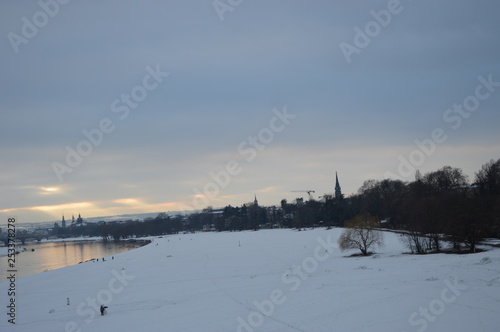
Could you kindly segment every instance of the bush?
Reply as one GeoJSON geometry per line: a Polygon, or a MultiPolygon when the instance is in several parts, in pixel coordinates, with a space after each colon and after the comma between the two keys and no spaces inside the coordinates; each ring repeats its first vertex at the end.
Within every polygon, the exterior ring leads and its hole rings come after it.
{"type": "Polygon", "coordinates": [[[360,215],[348,221],[344,225],[345,229],[338,240],[339,248],[343,251],[354,249],[359,249],[364,257],[369,255],[369,249],[374,246],[383,247],[383,233],[377,230],[379,226],[379,221],[374,217],[368,214],[360,215]]]}

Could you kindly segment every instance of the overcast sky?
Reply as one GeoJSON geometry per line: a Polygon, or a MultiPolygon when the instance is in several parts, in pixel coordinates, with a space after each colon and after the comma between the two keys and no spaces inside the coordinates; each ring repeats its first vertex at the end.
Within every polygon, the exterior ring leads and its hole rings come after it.
{"type": "Polygon", "coordinates": [[[2,1],[0,5],[0,117],[0,225],[13,215],[23,222],[51,221],[81,213],[83,217],[162,211],[189,210],[206,206],[240,205],[253,200],[255,194],[262,205],[276,205],[284,198],[308,197],[306,193],[291,193],[292,190],[316,190],[315,197],[334,191],[335,171],[346,196],[356,192],[365,180],[390,177],[412,182],[416,168],[425,173],[447,165],[462,168],[472,182],[481,165],[500,156],[500,26],[498,1],[372,1],[235,0],[159,1],[68,1],[43,0],[39,1],[2,1]]]}

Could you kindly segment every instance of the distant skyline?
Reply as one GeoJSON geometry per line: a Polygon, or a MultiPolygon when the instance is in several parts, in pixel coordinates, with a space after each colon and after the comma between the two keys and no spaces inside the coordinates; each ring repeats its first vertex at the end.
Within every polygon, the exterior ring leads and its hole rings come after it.
{"type": "Polygon", "coordinates": [[[337,1],[261,0],[236,2],[205,0],[175,2],[85,1],[46,0],[0,3],[0,64],[3,72],[0,78],[0,225],[7,224],[7,218],[14,215],[21,222],[59,221],[63,214],[87,217],[198,209],[207,206],[243,205],[257,197],[261,205],[278,205],[281,200],[307,196],[293,190],[315,190],[314,197],[334,193],[336,171],[344,195],[355,194],[365,180],[391,177],[413,182],[416,168],[423,174],[448,165],[462,169],[471,182],[483,163],[500,158],[500,55],[499,1],[337,1]]]}

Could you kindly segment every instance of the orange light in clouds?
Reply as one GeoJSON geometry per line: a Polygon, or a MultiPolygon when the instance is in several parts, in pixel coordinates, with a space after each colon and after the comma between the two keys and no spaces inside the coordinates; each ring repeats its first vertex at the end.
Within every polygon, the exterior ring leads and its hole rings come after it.
{"type": "Polygon", "coordinates": [[[56,212],[65,211],[73,211],[81,209],[89,208],[93,208],[94,204],[90,202],[78,202],[76,203],[72,203],[56,205],[37,206],[24,208],[24,209],[31,210],[36,210],[46,212],[58,211],[56,212]]]}
{"type": "MultiPolygon", "coordinates": [[[[153,203],[148,203],[135,198],[127,198],[125,199],[117,199],[112,202],[129,206],[123,208],[125,210],[120,210],[122,214],[127,212],[122,211],[127,211],[133,210],[135,212],[145,212],[143,213],[161,211],[176,210],[181,211],[179,210],[189,209],[191,208],[182,202],[175,202],[153,203]]],[[[113,210],[121,209],[122,208],[113,207],[113,210]]]]}
{"type": "Polygon", "coordinates": [[[39,187],[40,191],[41,190],[40,194],[45,195],[55,194],[56,193],[60,191],[62,189],[59,187],[39,187]]]}
{"type": "MultiPolygon", "coordinates": [[[[133,213],[146,213],[176,211],[189,210],[193,208],[182,202],[147,203],[135,198],[127,198],[110,201],[116,204],[122,205],[109,206],[109,202],[79,202],[53,205],[33,206],[16,208],[12,208],[0,210],[0,213],[15,213],[23,215],[23,210],[26,214],[29,211],[44,213],[39,215],[40,221],[46,220],[48,215],[55,219],[59,219],[62,213],[68,215],[80,213],[84,219],[90,217],[119,215],[133,213]]],[[[34,218],[30,215],[30,219],[34,218]]]]}
{"type": "Polygon", "coordinates": [[[59,188],[55,187],[40,187],[41,190],[49,192],[54,192],[59,190],[59,188]]]}
{"type": "Polygon", "coordinates": [[[136,205],[143,204],[139,199],[133,198],[125,198],[123,199],[117,199],[112,202],[125,205],[136,205]]]}
{"type": "Polygon", "coordinates": [[[0,210],[0,213],[5,213],[15,211],[19,209],[16,208],[11,208],[7,209],[4,209],[0,210]]]}
{"type": "Polygon", "coordinates": [[[33,211],[40,211],[49,213],[54,211],[58,213],[58,214],[62,211],[74,211],[89,208],[94,208],[94,204],[90,202],[78,202],[76,203],[72,203],[56,205],[35,206],[27,207],[13,208],[0,210],[1,213],[9,212],[26,210],[33,211]]]}

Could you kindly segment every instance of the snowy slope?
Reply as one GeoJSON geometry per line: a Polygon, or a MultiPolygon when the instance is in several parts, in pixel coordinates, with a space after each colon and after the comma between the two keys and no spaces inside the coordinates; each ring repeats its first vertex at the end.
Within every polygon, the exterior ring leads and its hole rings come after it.
{"type": "MultiPolygon", "coordinates": [[[[9,252],[8,251],[9,247],[5,246],[1,246],[3,247],[0,247],[0,257],[5,256],[7,256],[9,252]]],[[[16,247],[15,249],[17,252],[21,252],[25,251],[25,248],[16,247]]]]}
{"type": "Polygon", "coordinates": [[[5,256],[8,254],[8,247],[0,247],[0,257],[5,256]]]}
{"type": "MultiPolygon", "coordinates": [[[[500,249],[469,255],[450,255],[444,254],[420,256],[402,254],[406,251],[395,234],[385,233],[386,246],[373,257],[345,257],[351,253],[340,253],[336,245],[341,229],[317,229],[309,231],[269,230],[227,233],[200,233],[155,238],[152,244],[114,256],[114,260],[96,263],[90,262],[19,279],[16,283],[16,325],[9,324],[7,315],[1,314],[0,331],[188,331],[192,332],[209,331],[427,331],[498,331],[500,324],[500,249]],[[101,317],[93,308],[98,298],[109,306],[107,315],[101,317]]],[[[9,282],[1,282],[0,287],[0,305],[7,311],[9,282]]]]}

